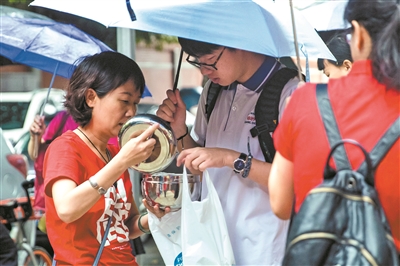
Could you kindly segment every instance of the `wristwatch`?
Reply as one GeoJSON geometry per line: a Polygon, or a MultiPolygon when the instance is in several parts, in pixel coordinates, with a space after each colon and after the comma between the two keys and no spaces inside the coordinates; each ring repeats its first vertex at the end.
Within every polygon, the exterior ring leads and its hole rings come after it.
{"type": "Polygon", "coordinates": [[[247,155],[243,153],[241,153],[239,157],[235,160],[233,164],[234,168],[235,169],[233,169],[235,173],[241,173],[243,170],[245,166],[247,158],[247,155]]]}
{"type": "Polygon", "coordinates": [[[98,193],[101,195],[102,195],[106,194],[107,190],[102,187],[101,187],[97,184],[98,183],[94,181],[89,178],[89,180],[88,180],[91,186],[95,189],[97,189],[98,193]]]}

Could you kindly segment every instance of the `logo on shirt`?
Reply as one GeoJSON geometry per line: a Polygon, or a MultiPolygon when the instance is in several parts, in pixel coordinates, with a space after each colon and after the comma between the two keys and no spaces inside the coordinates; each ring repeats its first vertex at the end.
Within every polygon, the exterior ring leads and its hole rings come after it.
{"type": "Polygon", "coordinates": [[[129,211],[131,208],[131,203],[127,202],[127,198],[124,183],[123,185],[123,180],[119,179],[117,183],[118,190],[113,186],[108,189],[106,194],[104,195],[105,199],[105,210],[101,218],[97,222],[97,240],[101,243],[102,238],[105,233],[108,221],[111,215],[112,215],[110,228],[107,236],[107,240],[104,246],[108,246],[112,242],[117,242],[121,243],[129,241],[129,228],[125,225],[125,221],[126,221],[129,215],[129,211]]]}
{"type": "Polygon", "coordinates": [[[249,113],[251,114],[248,114],[244,123],[247,124],[256,125],[256,123],[255,114],[253,110],[252,112],[249,113]]]}

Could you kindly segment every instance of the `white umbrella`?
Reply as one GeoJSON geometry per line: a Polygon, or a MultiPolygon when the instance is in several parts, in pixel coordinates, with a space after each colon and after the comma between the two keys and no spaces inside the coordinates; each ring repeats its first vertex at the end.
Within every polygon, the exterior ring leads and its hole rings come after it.
{"type": "Polygon", "coordinates": [[[343,19],[344,12],[348,1],[346,0],[339,0],[313,1],[295,0],[294,2],[296,7],[317,31],[325,31],[345,29],[350,27],[349,23],[343,19]]]}

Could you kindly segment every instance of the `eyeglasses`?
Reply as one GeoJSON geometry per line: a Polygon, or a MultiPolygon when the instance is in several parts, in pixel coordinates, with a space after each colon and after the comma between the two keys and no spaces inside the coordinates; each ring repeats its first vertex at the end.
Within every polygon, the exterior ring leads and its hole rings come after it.
{"type": "Polygon", "coordinates": [[[187,62],[196,67],[199,68],[203,67],[209,70],[218,70],[216,67],[216,65],[221,57],[225,49],[225,47],[224,47],[214,63],[212,64],[202,63],[197,60],[199,59],[190,55],[188,55],[188,57],[186,59],[187,62]]]}

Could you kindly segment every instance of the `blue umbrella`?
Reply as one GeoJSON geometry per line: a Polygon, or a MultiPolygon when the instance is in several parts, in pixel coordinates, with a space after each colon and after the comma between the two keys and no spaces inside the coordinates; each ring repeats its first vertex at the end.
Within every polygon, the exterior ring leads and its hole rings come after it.
{"type": "Polygon", "coordinates": [[[20,63],[67,78],[71,76],[75,66],[74,64],[79,58],[105,51],[113,50],[100,41],[80,30],[72,25],[47,20],[24,18],[17,18],[6,16],[1,16],[0,40],[0,54],[14,62],[20,63]]]}
{"type": "MultiPolygon", "coordinates": [[[[55,75],[70,78],[75,68],[78,59],[104,51],[111,51],[113,50],[102,42],[72,25],[61,23],[55,21],[32,18],[24,18],[12,17],[8,16],[0,16],[1,23],[0,34],[0,54],[14,62],[16,62],[53,73],[53,76],[49,87],[51,88],[54,81],[55,75]]],[[[146,87],[143,97],[152,96],[146,87]]]]}

